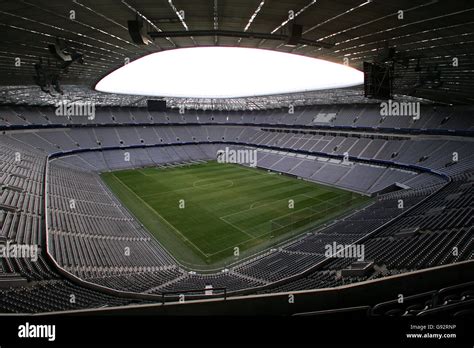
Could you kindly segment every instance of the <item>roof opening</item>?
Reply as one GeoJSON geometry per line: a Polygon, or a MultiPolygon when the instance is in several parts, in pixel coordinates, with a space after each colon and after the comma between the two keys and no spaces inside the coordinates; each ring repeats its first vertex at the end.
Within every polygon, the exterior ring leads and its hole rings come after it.
{"type": "Polygon", "coordinates": [[[197,47],[171,50],[150,54],[126,65],[114,71],[96,83],[96,90],[103,92],[150,96],[201,98],[230,98],[273,95],[355,86],[363,83],[363,73],[353,68],[344,65],[304,56],[261,49],[231,47],[197,47]]]}

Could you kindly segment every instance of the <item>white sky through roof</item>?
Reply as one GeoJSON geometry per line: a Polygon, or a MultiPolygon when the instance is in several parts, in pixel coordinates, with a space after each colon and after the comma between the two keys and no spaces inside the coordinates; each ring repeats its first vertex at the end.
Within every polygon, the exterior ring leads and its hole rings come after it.
{"type": "Polygon", "coordinates": [[[355,86],[363,83],[363,73],[350,67],[314,58],[268,50],[232,47],[197,47],[170,50],[151,54],[130,63],[112,72],[97,83],[96,90],[103,92],[149,96],[204,98],[225,98],[257,96],[319,90],[355,86]]]}

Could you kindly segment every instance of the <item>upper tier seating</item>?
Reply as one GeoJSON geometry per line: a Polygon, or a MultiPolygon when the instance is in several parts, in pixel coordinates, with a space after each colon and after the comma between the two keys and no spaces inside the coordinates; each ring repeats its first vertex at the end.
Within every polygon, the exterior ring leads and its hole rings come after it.
{"type": "Polygon", "coordinates": [[[184,124],[197,123],[232,124],[263,124],[307,126],[327,126],[359,128],[386,129],[441,130],[447,130],[474,131],[474,126],[471,121],[474,110],[472,106],[441,106],[421,105],[420,117],[417,121],[408,116],[382,116],[380,104],[369,104],[357,106],[343,105],[326,105],[297,107],[291,115],[287,109],[266,110],[261,112],[229,111],[219,111],[207,112],[188,110],[182,116],[177,110],[165,112],[150,112],[142,108],[122,108],[118,107],[100,108],[96,110],[94,120],[86,117],[66,117],[56,116],[54,107],[46,107],[0,106],[0,127],[23,126],[71,125],[116,124],[184,124]]]}

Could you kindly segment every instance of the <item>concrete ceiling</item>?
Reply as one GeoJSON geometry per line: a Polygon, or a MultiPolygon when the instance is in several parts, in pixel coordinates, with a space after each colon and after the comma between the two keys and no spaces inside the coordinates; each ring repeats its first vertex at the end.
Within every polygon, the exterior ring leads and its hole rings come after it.
{"type": "Polygon", "coordinates": [[[0,0],[0,86],[24,86],[33,84],[34,66],[42,56],[44,62],[52,59],[47,47],[59,37],[84,55],[84,64],[74,63],[62,79],[62,84],[91,87],[102,76],[124,64],[125,59],[133,60],[150,53],[181,47],[218,45],[226,46],[259,47],[315,57],[341,63],[347,57],[350,66],[361,69],[363,61],[372,61],[382,52],[387,44],[409,63],[408,67],[397,66],[396,93],[456,104],[463,103],[472,104],[474,100],[474,4],[471,0],[367,0],[264,0],[72,0],[0,0]],[[172,31],[221,30],[264,33],[287,34],[292,22],[303,25],[303,38],[332,46],[328,48],[304,45],[289,48],[283,41],[231,37],[209,36],[157,38],[150,45],[142,46],[133,43],[128,33],[127,22],[138,17],[142,19],[150,31],[172,31]],[[437,87],[430,84],[416,85],[420,77],[429,68],[432,72],[438,70],[443,85],[437,87]],[[295,14],[294,20],[289,20],[289,10],[295,14]],[[421,71],[414,70],[419,58],[421,71]],[[453,66],[453,58],[458,58],[459,66],[453,66]],[[16,58],[20,58],[21,66],[15,66],[16,58]],[[177,16],[183,10],[184,18],[177,16]],[[399,19],[402,10],[404,19],[399,19]],[[72,12],[76,19],[70,18],[72,12]]]}

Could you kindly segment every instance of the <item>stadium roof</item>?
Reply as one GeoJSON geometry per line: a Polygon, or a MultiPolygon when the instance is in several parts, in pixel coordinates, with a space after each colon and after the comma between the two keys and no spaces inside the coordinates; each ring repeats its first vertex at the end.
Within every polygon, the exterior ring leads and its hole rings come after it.
{"type": "MultiPolygon", "coordinates": [[[[0,86],[26,86],[34,84],[35,65],[41,58],[44,64],[53,59],[47,45],[61,41],[74,50],[83,54],[84,64],[74,63],[68,69],[68,74],[62,77],[61,84],[90,88],[104,75],[124,64],[127,59],[132,61],[149,53],[181,47],[208,46],[228,46],[257,47],[310,56],[340,63],[347,57],[350,66],[361,69],[364,61],[391,59],[397,60],[395,93],[450,103],[472,103],[474,91],[474,39],[474,6],[471,1],[415,0],[384,1],[380,0],[297,0],[293,1],[257,0],[192,0],[104,0],[100,1],[84,0],[62,1],[47,0],[29,1],[0,1],[0,86]],[[138,45],[133,42],[128,32],[127,21],[138,19],[143,21],[146,31],[156,38],[148,45],[138,45]],[[304,42],[291,47],[281,38],[287,35],[292,23],[302,24],[304,42]],[[21,66],[16,66],[16,57],[21,59],[21,66]],[[456,57],[459,66],[452,66],[456,57]]],[[[30,99],[30,103],[38,103],[35,99],[30,99]]]]}

